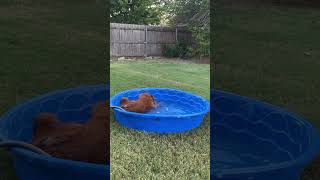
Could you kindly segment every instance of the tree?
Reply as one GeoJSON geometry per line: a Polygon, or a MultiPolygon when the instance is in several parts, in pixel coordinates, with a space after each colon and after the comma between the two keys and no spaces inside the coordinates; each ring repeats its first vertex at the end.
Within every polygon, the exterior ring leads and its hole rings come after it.
{"type": "Polygon", "coordinates": [[[169,15],[169,23],[172,25],[183,25],[187,26],[192,33],[196,41],[196,47],[189,48],[192,55],[198,56],[203,57],[201,56],[206,56],[206,57],[210,55],[210,11],[209,0],[165,0],[165,6],[169,15]]]}
{"type": "Polygon", "coordinates": [[[189,23],[191,18],[193,18],[196,14],[209,10],[209,0],[159,0],[157,1],[162,1],[162,6],[164,6],[166,12],[169,19],[170,24],[174,25],[176,24],[180,24],[189,23]]]}
{"type": "Polygon", "coordinates": [[[150,0],[111,0],[110,13],[110,19],[112,23],[118,23],[139,24],[159,24],[161,19],[161,11],[157,8],[160,6],[157,6],[159,2],[150,0]]]}

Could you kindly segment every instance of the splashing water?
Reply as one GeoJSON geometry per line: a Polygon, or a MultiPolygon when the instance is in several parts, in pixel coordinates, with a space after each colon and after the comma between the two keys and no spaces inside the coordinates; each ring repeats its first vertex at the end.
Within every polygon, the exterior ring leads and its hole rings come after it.
{"type": "Polygon", "coordinates": [[[170,115],[182,115],[187,114],[189,113],[186,106],[173,102],[159,102],[159,107],[151,110],[146,114],[153,114],[170,115]]]}

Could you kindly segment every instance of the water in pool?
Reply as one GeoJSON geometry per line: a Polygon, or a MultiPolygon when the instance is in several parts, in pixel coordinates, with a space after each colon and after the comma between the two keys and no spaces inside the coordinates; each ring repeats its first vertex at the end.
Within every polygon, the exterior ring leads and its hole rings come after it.
{"type": "Polygon", "coordinates": [[[182,115],[190,113],[187,107],[184,105],[174,102],[159,102],[159,107],[151,110],[152,111],[147,112],[147,114],[153,114],[170,115],[182,115]]]}

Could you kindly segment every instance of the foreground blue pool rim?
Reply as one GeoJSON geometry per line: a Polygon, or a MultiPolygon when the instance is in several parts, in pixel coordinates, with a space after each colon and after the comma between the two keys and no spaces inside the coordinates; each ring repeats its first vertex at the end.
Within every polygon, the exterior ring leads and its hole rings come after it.
{"type": "MultiPolygon", "coordinates": [[[[69,160],[61,159],[37,154],[30,151],[18,148],[15,148],[11,150],[17,175],[20,179],[24,179],[29,180],[40,178],[45,179],[63,179],[72,177],[80,180],[89,178],[93,180],[102,178],[107,179],[110,177],[110,166],[69,160]]],[[[19,111],[19,110],[44,99],[49,99],[57,95],[70,94],[70,93],[83,94],[85,97],[85,94],[91,91],[105,91],[105,100],[109,100],[109,85],[103,84],[97,85],[82,86],[60,90],[55,91],[44,94],[23,102],[14,107],[8,111],[2,116],[0,118],[0,139],[7,140],[12,140],[8,132],[6,134],[6,120],[19,111]]]]}
{"type": "MultiPolygon", "coordinates": [[[[275,178],[274,180],[289,178],[298,179],[301,173],[306,166],[318,155],[320,155],[320,133],[319,129],[315,128],[311,123],[301,116],[295,113],[290,112],[287,110],[271,104],[238,95],[233,93],[217,90],[211,90],[211,109],[218,108],[214,103],[216,98],[225,97],[237,100],[246,101],[253,104],[285,113],[297,118],[297,120],[301,123],[308,129],[309,141],[310,143],[307,150],[301,154],[298,158],[292,160],[286,161],[276,164],[254,167],[233,168],[227,169],[219,169],[219,167],[215,167],[215,150],[213,146],[213,142],[217,141],[212,137],[215,132],[211,130],[211,168],[211,178],[220,180],[227,179],[233,179],[233,178],[237,180],[243,178],[261,179],[265,175],[266,179],[275,178]],[[280,176],[281,173],[287,173],[288,176],[280,176]]],[[[212,112],[211,119],[211,126],[213,126],[215,121],[215,117],[214,112],[212,112]]]]}

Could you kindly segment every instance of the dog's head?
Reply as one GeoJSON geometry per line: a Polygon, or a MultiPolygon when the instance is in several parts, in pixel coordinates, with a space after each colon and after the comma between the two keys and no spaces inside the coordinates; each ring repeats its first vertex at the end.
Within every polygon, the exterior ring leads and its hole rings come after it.
{"type": "Polygon", "coordinates": [[[153,107],[157,104],[156,103],[154,96],[148,93],[142,93],[144,94],[140,94],[139,99],[144,103],[152,107],[153,107]]]}
{"type": "Polygon", "coordinates": [[[127,109],[129,104],[130,104],[129,101],[129,99],[125,97],[122,97],[120,103],[120,107],[124,109],[127,109]]]}

